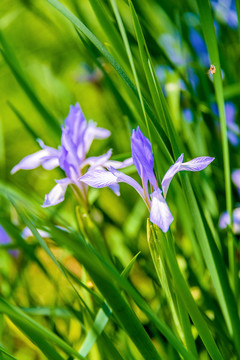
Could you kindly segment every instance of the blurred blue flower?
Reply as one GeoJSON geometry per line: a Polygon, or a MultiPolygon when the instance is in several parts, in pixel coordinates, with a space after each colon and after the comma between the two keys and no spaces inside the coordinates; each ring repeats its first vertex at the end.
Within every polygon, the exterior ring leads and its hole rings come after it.
{"type": "Polygon", "coordinates": [[[185,107],[182,111],[183,117],[188,123],[192,123],[193,121],[193,114],[191,110],[192,109],[186,108],[185,107]]]}
{"type": "Polygon", "coordinates": [[[175,64],[176,66],[180,66],[186,64],[189,60],[190,62],[190,55],[187,51],[182,45],[179,36],[178,32],[174,35],[167,33],[162,33],[159,38],[159,42],[162,48],[163,48],[171,62],[175,64]]]}
{"type": "MultiPolygon", "coordinates": [[[[3,227],[0,224],[0,244],[2,245],[6,245],[11,243],[12,241],[10,237],[3,227]]],[[[15,257],[17,257],[19,252],[20,251],[14,250],[8,250],[9,254],[10,254],[15,257]]]]}
{"type": "Polygon", "coordinates": [[[207,48],[205,42],[203,38],[200,34],[195,28],[191,27],[189,31],[189,38],[192,46],[195,52],[198,57],[201,64],[202,65],[206,67],[209,67],[210,62],[207,48]]]}
{"type": "Polygon", "coordinates": [[[214,10],[214,14],[215,14],[217,20],[222,23],[227,24],[230,28],[235,29],[237,29],[238,25],[238,19],[236,9],[236,5],[234,0],[211,0],[211,4],[214,10]]]}
{"type": "Polygon", "coordinates": [[[81,181],[93,187],[100,188],[116,184],[123,182],[128,184],[134,188],[140,195],[145,202],[150,212],[150,221],[158,226],[163,232],[167,232],[173,220],[173,217],[165,200],[170,183],[175,174],[181,171],[199,171],[207,167],[214,159],[210,157],[199,157],[183,164],[183,154],[179,157],[174,165],[172,165],[166,173],[162,181],[161,186],[162,190],[159,188],[153,169],[154,160],[150,141],[144,136],[138,126],[137,131],[133,130],[131,140],[131,147],[133,162],[141,179],[142,186],[132,178],[123,173],[118,171],[112,167],[110,167],[106,170],[89,169],[87,173],[80,178],[81,181]]]}
{"type": "MultiPolygon", "coordinates": [[[[91,157],[87,158],[87,154],[94,139],[104,139],[110,136],[110,132],[105,129],[97,127],[95,122],[91,121],[87,122],[82,112],[79,103],[74,106],[71,106],[69,114],[65,120],[65,127],[62,126],[61,146],[57,149],[46,146],[40,139],[39,144],[43,149],[22,159],[11,171],[12,174],[21,169],[33,169],[41,165],[48,170],[55,168],[58,166],[65,172],[66,177],[56,181],[57,185],[45,197],[44,207],[55,205],[63,201],[67,187],[71,184],[76,185],[83,199],[87,204],[87,186],[77,180],[83,175],[85,169],[90,165],[90,169],[97,168],[101,168],[105,166],[112,166],[116,168],[126,167],[132,164],[132,159],[128,159],[123,162],[109,160],[113,151],[109,150],[106,154],[96,157],[91,157]]],[[[112,190],[117,193],[119,192],[118,186],[113,186],[112,190]]]]}
{"type": "Polygon", "coordinates": [[[234,183],[238,190],[239,195],[240,197],[240,169],[235,169],[234,171],[233,169],[231,176],[233,183],[234,183]]]}
{"type": "MultiPolygon", "coordinates": [[[[236,115],[236,109],[235,105],[231,102],[226,102],[225,105],[225,113],[226,117],[227,131],[228,139],[231,144],[236,147],[239,143],[239,137],[240,131],[239,127],[236,123],[235,121],[236,115]]],[[[213,110],[214,115],[219,116],[218,105],[215,103],[211,105],[212,112],[213,110]]]]}
{"type": "MultiPolygon", "coordinates": [[[[240,234],[240,208],[235,208],[233,211],[233,232],[236,234],[240,234]]],[[[226,210],[225,212],[221,214],[219,221],[219,227],[220,229],[224,229],[227,228],[228,225],[230,225],[230,216],[228,212],[226,210]]]]}

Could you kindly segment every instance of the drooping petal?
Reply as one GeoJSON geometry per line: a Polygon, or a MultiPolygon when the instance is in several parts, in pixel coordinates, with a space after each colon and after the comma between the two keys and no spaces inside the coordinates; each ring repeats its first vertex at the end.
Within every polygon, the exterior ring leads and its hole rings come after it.
{"type": "Polygon", "coordinates": [[[155,224],[165,233],[169,230],[170,225],[174,219],[166,202],[163,196],[162,197],[162,192],[160,189],[156,189],[151,195],[152,201],[150,212],[150,221],[155,224]]]}
{"type": "Polygon", "coordinates": [[[155,176],[153,170],[153,166],[154,162],[153,157],[151,145],[150,141],[143,135],[139,127],[135,130],[137,131],[133,130],[131,140],[131,149],[133,161],[138,173],[142,180],[144,188],[145,188],[147,192],[148,184],[148,180],[155,190],[158,188],[155,176]]]}
{"type": "Polygon", "coordinates": [[[162,188],[164,196],[165,198],[171,181],[174,175],[180,171],[198,171],[202,170],[208,166],[215,158],[211,157],[198,157],[192,160],[185,163],[183,163],[183,158],[184,154],[181,154],[179,158],[177,160],[174,165],[171,166],[165,175],[162,181],[162,188]]]}
{"type": "Polygon", "coordinates": [[[120,196],[120,191],[119,184],[112,184],[114,185],[110,185],[109,188],[118,196],[120,196]]]}
{"type": "Polygon", "coordinates": [[[233,183],[235,184],[238,189],[240,189],[240,169],[237,169],[233,171],[231,176],[232,178],[233,183]]]}
{"type": "Polygon", "coordinates": [[[42,167],[47,170],[51,170],[59,166],[59,158],[57,157],[51,157],[47,158],[46,156],[46,158],[42,163],[42,167]]]}
{"type": "Polygon", "coordinates": [[[94,169],[95,170],[90,170],[85,174],[79,178],[79,181],[81,181],[92,187],[97,188],[101,188],[110,186],[118,183],[117,177],[110,172],[111,171],[94,169]]]}
{"type": "Polygon", "coordinates": [[[143,188],[138,184],[139,183],[129,176],[117,170],[112,167],[109,167],[109,171],[115,176],[116,176],[118,182],[122,182],[126,183],[135,189],[140,195],[146,203],[148,207],[149,198],[148,200],[148,194],[145,194],[143,188]]]}
{"type": "Polygon", "coordinates": [[[145,202],[144,192],[141,186],[133,179],[129,176],[120,172],[115,169],[111,167],[110,166],[109,171],[105,170],[97,170],[99,169],[90,170],[85,174],[81,177],[80,176],[79,181],[81,181],[92,187],[98,188],[109,187],[119,183],[119,182],[123,182],[128,184],[134,188],[140,195],[144,200],[145,202]]]}
{"type": "Polygon", "coordinates": [[[164,176],[161,184],[164,196],[165,198],[167,193],[171,181],[175,174],[180,171],[180,168],[182,164],[183,160],[184,154],[181,154],[177,160],[169,169],[164,176]]]}
{"type": "Polygon", "coordinates": [[[206,168],[215,158],[214,157],[210,157],[206,156],[204,157],[198,157],[192,160],[182,164],[180,168],[181,171],[185,170],[188,171],[200,171],[206,168]]]}
{"type": "Polygon", "coordinates": [[[11,174],[13,174],[20,170],[29,170],[34,169],[42,164],[48,155],[49,155],[48,150],[44,149],[32,154],[25,157],[15,166],[13,168],[11,171],[11,174]]]}
{"type": "Polygon", "coordinates": [[[53,206],[58,204],[64,200],[67,187],[71,182],[68,178],[64,178],[66,179],[57,180],[57,185],[51,190],[49,194],[45,195],[45,200],[43,205],[41,206],[44,207],[53,206]]]}

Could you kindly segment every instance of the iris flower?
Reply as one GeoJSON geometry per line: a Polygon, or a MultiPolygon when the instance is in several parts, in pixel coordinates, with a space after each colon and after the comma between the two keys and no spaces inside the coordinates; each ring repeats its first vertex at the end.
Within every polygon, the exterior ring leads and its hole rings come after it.
{"type": "MultiPolygon", "coordinates": [[[[128,166],[132,164],[132,158],[128,159],[123,162],[110,160],[112,149],[105,154],[100,156],[87,158],[87,154],[94,139],[104,139],[110,136],[110,132],[106,129],[97,127],[95,122],[91,121],[87,122],[82,112],[78,102],[75,106],[71,106],[69,114],[65,121],[65,127],[62,127],[61,146],[57,149],[47,146],[39,139],[39,143],[42,149],[34,154],[29,155],[24,158],[11,170],[12,175],[21,169],[33,169],[41,165],[44,169],[49,170],[53,169],[59,166],[65,173],[66,177],[56,181],[57,185],[51,190],[49,194],[45,196],[45,201],[42,207],[46,207],[58,204],[64,200],[66,190],[69,185],[73,185],[78,189],[83,200],[87,203],[87,185],[78,180],[84,173],[88,167],[91,169],[101,169],[105,166],[111,166],[114,168],[120,168],[128,166]]],[[[113,185],[112,190],[118,194],[119,190],[118,185],[113,185]]]]}
{"type": "Polygon", "coordinates": [[[158,226],[163,232],[167,232],[173,220],[173,217],[165,199],[171,181],[175,174],[181,171],[200,171],[207,167],[215,158],[209,157],[199,157],[183,164],[183,154],[178,158],[174,165],[172,165],[166,173],[161,184],[161,190],[158,184],[153,170],[154,160],[150,141],[143,135],[138,127],[137,130],[133,130],[131,140],[131,149],[133,162],[141,179],[142,185],[141,187],[139,183],[129,176],[117,170],[110,166],[108,169],[90,169],[79,179],[84,183],[96,188],[101,188],[114,185],[124,181],[135,189],[146,203],[150,213],[150,221],[158,226]]]}

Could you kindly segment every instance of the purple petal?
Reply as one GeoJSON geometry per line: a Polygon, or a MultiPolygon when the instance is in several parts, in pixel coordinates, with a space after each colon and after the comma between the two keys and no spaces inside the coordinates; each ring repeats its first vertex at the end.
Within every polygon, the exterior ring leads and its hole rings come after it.
{"type": "Polygon", "coordinates": [[[77,151],[79,155],[79,151],[84,153],[87,154],[94,139],[104,139],[110,136],[110,131],[106,129],[97,127],[97,125],[95,122],[91,121],[89,121],[84,135],[83,143],[84,149],[80,150],[81,148],[77,151]]]}
{"type": "Polygon", "coordinates": [[[240,189],[240,169],[237,169],[233,171],[231,176],[232,178],[233,183],[237,186],[236,187],[240,189]]]}
{"type": "Polygon", "coordinates": [[[65,127],[68,134],[72,141],[75,146],[77,146],[82,139],[82,136],[87,126],[87,122],[81,109],[79,104],[77,102],[75,106],[72,106],[71,104],[69,113],[66,119],[65,120],[65,127]]]}
{"type": "Polygon", "coordinates": [[[13,174],[22,169],[23,170],[28,170],[33,169],[41,165],[44,161],[45,158],[49,156],[49,154],[48,150],[44,149],[32,154],[25,157],[11,170],[11,174],[13,174]]]}
{"type": "Polygon", "coordinates": [[[114,185],[110,185],[109,188],[118,196],[120,196],[120,193],[119,184],[112,184],[114,185]]]}
{"type": "Polygon", "coordinates": [[[57,180],[57,185],[51,190],[49,194],[45,195],[45,200],[43,205],[41,206],[44,207],[53,206],[58,204],[64,200],[67,187],[71,182],[68,178],[64,178],[66,179],[57,180]]]}
{"type": "Polygon", "coordinates": [[[235,134],[237,133],[228,130],[227,133],[228,139],[232,146],[237,147],[239,143],[239,136],[235,134]]]}
{"type": "Polygon", "coordinates": [[[205,156],[207,157],[198,157],[192,160],[182,164],[180,170],[183,171],[200,171],[206,168],[215,158],[205,156]]]}
{"type": "Polygon", "coordinates": [[[223,213],[222,213],[219,220],[219,228],[221,229],[225,229],[227,226],[228,225],[230,224],[230,216],[228,212],[227,211],[223,213]]]}
{"type": "Polygon", "coordinates": [[[163,179],[161,184],[164,196],[165,198],[171,181],[175,174],[180,171],[181,166],[183,161],[184,154],[181,154],[179,158],[177,160],[169,169],[166,173],[163,179]]]}
{"type": "Polygon", "coordinates": [[[11,243],[11,239],[10,237],[3,227],[0,224],[0,244],[7,244],[11,243]]]}
{"type": "Polygon", "coordinates": [[[131,147],[133,162],[136,168],[138,173],[142,180],[144,188],[147,192],[148,184],[148,180],[155,190],[158,188],[155,176],[153,170],[153,163],[154,163],[151,145],[150,141],[143,135],[139,127],[135,130],[137,131],[133,130],[131,140],[131,147]]]}
{"type": "Polygon", "coordinates": [[[170,225],[174,219],[166,202],[164,198],[160,189],[156,189],[151,195],[152,201],[150,213],[150,221],[155,224],[165,233],[169,230],[170,225]]]}
{"type": "Polygon", "coordinates": [[[116,176],[111,172],[106,170],[102,170],[94,169],[95,170],[90,170],[85,174],[79,178],[79,181],[81,181],[92,187],[97,188],[101,188],[110,186],[118,183],[118,180],[116,176]]]}
{"type": "Polygon", "coordinates": [[[138,192],[145,202],[146,202],[146,199],[143,188],[132,178],[129,176],[121,172],[120,172],[112,167],[110,167],[109,170],[113,175],[117,177],[118,182],[122,182],[126,183],[132,187],[138,192]]]}
{"type": "Polygon", "coordinates": [[[119,182],[123,182],[128,184],[134,188],[140,195],[144,200],[145,202],[144,192],[141,186],[133,179],[129,176],[118,171],[112,167],[111,168],[110,166],[109,171],[105,170],[97,170],[99,169],[90,170],[85,174],[81,177],[80,176],[79,181],[81,181],[92,187],[97,188],[109,187],[119,183],[119,182]]]}
{"type": "Polygon", "coordinates": [[[225,108],[226,120],[227,126],[228,126],[233,123],[234,123],[235,119],[236,112],[236,108],[234,104],[231,102],[226,102],[225,104],[225,108]]]}

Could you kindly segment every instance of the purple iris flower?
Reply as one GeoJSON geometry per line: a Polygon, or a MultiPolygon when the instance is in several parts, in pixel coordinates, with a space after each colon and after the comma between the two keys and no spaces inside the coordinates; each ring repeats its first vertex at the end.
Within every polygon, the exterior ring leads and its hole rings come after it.
{"type": "Polygon", "coordinates": [[[167,232],[173,220],[173,217],[165,199],[167,194],[168,188],[174,175],[180,171],[199,171],[207,167],[214,159],[210,157],[199,157],[183,164],[183,154],[178,158],[174,165],[172,165],[166,173],[161,184],[161,190],[158,184],[153,170],[154,160],[150,141],[144,136],[138,126],[137,131],[133,130],[131,140],[131,149],[133,162],[141,179],[142,185],[141,187],[139,183],[129,176],[117,170],[110,166],[107,170],[89,169],[87,173],[80,178],[81,181],[88,185],[96,188],[100,188],[124,182],[133,187],[140,195],[145,202],[150,212],[150,221],[158,226],[163,232],[167,232]]]}
{"type": "MultiPolygon", "coordinates": [[[[236,113],[236,109],[235,105],[231,102],[226,102],[225,105],[225,110],[227,127],[227,131],[228,139],[233,146],[238,146],[239,142],[239,137],[240,131],[239,127],[236,123],[235,121],[236,113]]],[[[215,103],[211,105],[211,106],[213,113],[217,116],[219,116],[219,113],[218,108],[216,103],[215,103]]]]}
{"type": "MultiPolygon", "coordinates": [[[[78,180],[84,173],[87,167],[101,169],[105,166],[112,166],[115,168],[120,168],[128,166],[132,164],[132,159],[128,159],[123,162],[109,160],[113,151],[109,150],[106,154],[96,157],[91,157],[87,158],[87,154],[94,139],[104,139],[110,136],[110,132],[106,129],[97,127],[95,122],[91,121],[87,122],[82,112],[78,102],[75,106],[71,106],[69,114],[65,120],[65,127],[62,126],[61,146],[57,149],[46,146],[40,139],[39,144],[43,149],[22,159],[11,171],[12,174],[21,169],[33,169],[41,165],[46,169],[50,170],[59,166],[65,172],[66,177],[56,181],[57,185],[51,190],[49,194],[45,196],[45,201],[42,207],[46,207],[58,204],[64,200],[66,190],[69,185],[75,185],[80,191],[83,200],[87,203],[87,185],[78,180]]],[[[119,193],[118,185],[111,188],[114,192],[119,193]]]]}
{"type": "MultiPolygon", "coordinates": [[[[234,234],[240,234],[240,208],[235,208],[233,211],[233,230],[234,234]]],[[[222,213],[219,220],[219,227],[220,229],[224,229],[227,228],[228,225],[230,225],[230,217],[228,212],[226,211],[227,212],[222,213]]]]}
{"type": "Polygon", "coordinates": [[[236,5],[234,0],[211,0],[211,4],[214,10],[214,11],[216,18],[219,22],[227,24],[230,28],[235,29],[238,27],[238,19],[236,9],[236,5]]]}

